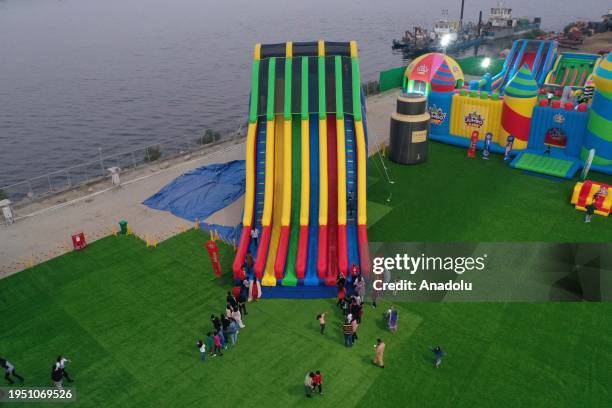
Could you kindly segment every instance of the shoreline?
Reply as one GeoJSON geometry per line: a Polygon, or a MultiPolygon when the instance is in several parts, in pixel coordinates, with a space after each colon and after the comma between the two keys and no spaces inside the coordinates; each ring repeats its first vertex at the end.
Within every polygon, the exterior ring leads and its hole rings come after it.
{"type": "MultiPolygon", "coordinates": [[[[221,142],[214,151],[198,152],[180,156],[158,163],[141,167],[122,177],[121,187],[113,187],[109,179],[104,179],[91,185],[86,185],[31,203],[18,207],[16,222],[11,225],[0,225],[0,274],[0,279],[56,257],[72,251],[71,235],[78,232],[84,232],[87,244],[112,234],[112,228],[121,219],[126,219],[136,235],[153,237],[159,243],[192,227],[193,223],[175,216],[168,212],[151,209],[141,203],[180,175],[194,168],[210,164],[244,159],[245,151],[244,139],[221,142]]],[[[381,142],[385,142],[388,136],[390,114],[395,106],[397,89],[367,97],[368,132],[369,155],[377,152],[381,142]]],[[[243,196],[233,203],[202,221],[213,224],[235,225],[240,222],[243,204],[243,196]]]]}

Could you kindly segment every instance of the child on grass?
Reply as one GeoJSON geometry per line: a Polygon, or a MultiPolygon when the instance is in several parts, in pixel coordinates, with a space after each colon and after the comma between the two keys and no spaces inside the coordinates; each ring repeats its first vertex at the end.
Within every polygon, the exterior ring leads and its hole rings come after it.
{"type": "Polygon", "coordinates": [[[317,317],[318,320],[320,325],[320,334],[323,335],[325,330],[326,320],[325,322],[326,314],[325,312],[320,314],[317,317]]]}
{"type": "Polygon", "coordinates": [[[323,395],[322,386],[322,375],[319,370],[317,370],[313,378],[313,389],[319,388],[319,394],[322,395],[323,395]]]}
{"type": "Polygon", "coordinates": [[[198,348],[200,353],[200,357],[202,361],[206,361],[206,344],[200,339],[197,343],[197,348],[198,348]]]}

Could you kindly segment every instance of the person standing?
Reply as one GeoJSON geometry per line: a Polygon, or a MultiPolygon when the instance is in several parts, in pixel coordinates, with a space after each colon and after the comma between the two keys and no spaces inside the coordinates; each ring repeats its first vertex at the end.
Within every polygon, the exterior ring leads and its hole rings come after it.
{"type": "Polygon", "coordinates": [[[376,345],[374,346],[375,350],[375,357],[373,361],[374,364],[382,368],[384,368],[384,359],[385,343],[379,338],[378,337],[376,345]]]}
{"type": "Polygon", "coordinates": [[[238,302],[233,293],[231,292],[227,292],[226,300],[227,304],[233,307],[238,307],[238,302]]]}
{"type": "Polygon", "coordinates": [[[349,318],[348,318],[342,326],[343,334],[344,334],[345,344],[346,347],[352,347],[353,341],[353,327],[349,318]]]}
{"type": "Polygon", "coordinates": [[[356,293],[361,299],[363,301],[365,300],[366,290],[365,292],[366,285],[365,281],[362,275],[360,273],[356,278],[354,282],[354,288],[356,293]]]}
{"type": "Polygon", "coordinates": [[[386,315],[388,327],[391,332],[394,333],[397,331],[398,317],[398,311],[392,305],[387,312],[386,315]]]}
{"type": "Polygon", "coordinates": [[[443,356],[447,354],[442,350],[440,346],[437,346],[432,349],[431,349],[434,354],[435,358],[434,363],[434,368],[438,368],[441,364],[443,356]]]}
{"type": "Polygon", "coordinates": [[[309,372],[306,376],[304,381],[305,395],[308,398],[312,398],[312,394],[314,390],[314,384],[313,377],[314,379],[314,374],[313,372],[309,372]]]}
{"type": "Polygon", "coordinates": [[[208,348],[209,348],[211,356],[214,357],[216,356],[215,349],[214,337],[213,333],[209,331],[206,338],[208,348]]]}
{"type": "Polygon", "coordinates": [[[0,367],[4,369],[5,371],[5,378],[8,382],[10,385],[14,384],[14,382],[11,378],[11,376],[15,377],[15,378],[19,379],[20,382],[24,382],[24,378],[18,374],[16,373],[14,365],[9,362],[9,361],[2,357],[0,357],[0,367]]]}
{"type": "Polygon", "coordinates": [[[63,389],[62,380],[63,382],[63,371],[60,367],[59,369],[56,364],[53,364],[52,368],[51,377],[52,380],[55,388],[59,389],[63,389]]]}
{"type": "Polygon", "coordinates": [[[248,314],[246,308],[247,297],[248,295],[248,281],[244,281],[246,282],[246,293],[243,293],[243,288],[245,288],[244,282],[241,287],[241,291],[239,295],[237,300],[238,302],[239,311],[241,312],[241,316],[245,316],[248,314]]]}
{"type": "Polygon", "coordinates": [[[65,369],[66,362],[67,363],[72,361],[60,355],[57,359],[55,365],[58,370],[61,370],[62,375],[68,382],[72,382],[74,381],[69,375],[65,369]]]}
{"type": "Polygon", "coordinates": [[[229,334],[227,335],[229,326],[230,324],[230,319],[224,315],[220,315],[220,319],[222,324],[222,331],[221,329],[219,336],[220,334],[223,349],[227,349],[229,341],[228,340],[229,334]]]}
{"type": "Polygon", "coordinates": [[[250,235],[253,240],[255,247],[258,247],[259,241],[259,231],[255,226],[251,231],[250,235]]]}
{"type": "Polygon", "coordinates": [[[584,223],[590,223],[593,215],[594,215],[596,203],[596,195],[594,195],[592,199],[591,203],[585,206],[586,212],[585,219],[584,223]]]}
{"type": "Polygon", "coordinates": [[[326,319],[326,314],[325,312],[320,314],[317,317],[318,320],[320,325],[320,334],[322,335],[326,334],[324,333],[326,324],[325,317],[326,319]]]}
{"type": "Polygon", "coordinates": [[[227,330],[228,335],[233,346],[237,343],[237,338],[239,331],[239,326],[237,322],[232,318],[231,320],[230,318],[230,323],[227,330]]]}
{"type": "Polygon", "coordinates": [[[222,349],[222,345],[218,330],[214,334],[213,341],[214,339],[214,354],[216,355],[223,356],[222,349]]]}
{"type": "Polygon", "coordinates": [[[355,318],[353,318],[351,322],[352,332],[352,343],[353,343],[358,339],[357,334],[357,330],[359,325],[357,319],[355,318]]]}
{"type": "Polygon", "coordinates": [[[242,319],[241,313],[237,304],[236,306],[232,306],[232,309],[230,317],[237,323],[240,329],[247,327],[243,324],[242,319]]]}
{"type": "Polygon", "coordinates": [[[206,361],[206,344],[201,340],[200,339],[197,343],[197,346],[200,353],[200,357],[202,361],[206,361]]]}
{"type": "Polygon", "coordinates": [[[318,388],[320,396],[321,395],[323,395],[322,386],[322,375],[319,370],[317,370],[313,378],[313,389],[314,389],[318,388]]]}

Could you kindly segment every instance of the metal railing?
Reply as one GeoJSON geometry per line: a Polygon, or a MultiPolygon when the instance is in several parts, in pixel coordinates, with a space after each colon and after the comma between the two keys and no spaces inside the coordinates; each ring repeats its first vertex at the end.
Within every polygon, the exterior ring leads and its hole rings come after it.
{"type": "Polygon", "coordinates": [[[174,159],[178,157],[197,152],[205,152],[222,143],[243,139],[246,135],[246,124],[237,123],[231,128],[235,130],[221,133],[210,129],[203,130],[199,135],[182,136],[171,138],[152,144],[116,154],[103,155],[101,149],[97,159],[51,172],[0,188],[0,199],[7,198],[13,202],[13,206],[17,207],[45,199],[57,194],[96,183],[111,177],[108,169],[112,167],[120,167],[122,176],[136,169],[174,159]]]}

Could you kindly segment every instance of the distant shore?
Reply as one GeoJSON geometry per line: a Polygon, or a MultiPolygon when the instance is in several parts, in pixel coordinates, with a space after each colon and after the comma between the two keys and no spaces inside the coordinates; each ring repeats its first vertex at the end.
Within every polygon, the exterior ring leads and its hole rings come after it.
{"type": "MultiPolygon", "coordinates": [[[[598,33],[591,36],[585,38],[583,43],[575,46],[578,49],[572,51],[586,53],[597,53],[601,51],[605,51],[608,52],[612,50],[612,31],[607,31],[609,32],[598,33]]],[[[569,49],[566,49],[560,46],[561,52],[570,51],[569,49]]]]}

